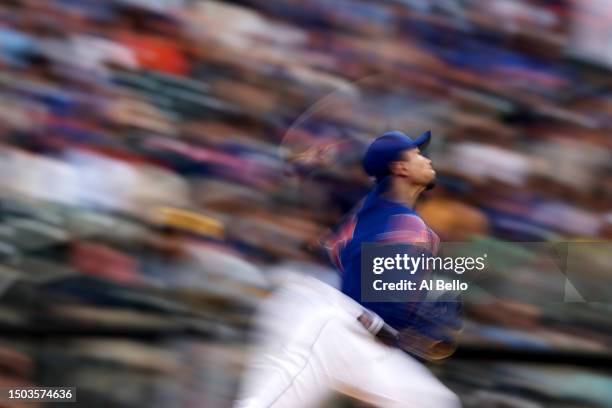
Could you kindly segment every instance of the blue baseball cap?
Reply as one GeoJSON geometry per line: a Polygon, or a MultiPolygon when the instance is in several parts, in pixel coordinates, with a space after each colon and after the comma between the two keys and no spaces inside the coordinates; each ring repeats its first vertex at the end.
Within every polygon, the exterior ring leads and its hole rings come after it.
{"type": "Polygon", "coordinates": [[[397,160],[401,152],[405,150],[417,148],[425,148],[429,142],[431,137],[431,131],[426,131],[415,139],[413,139],[400,131],[394,130],[385,133],[374,140],[367,149],[362,162],[363,167],[367,174],[375,178],[379,181],[390,174],[389,164],[397,160]]]}

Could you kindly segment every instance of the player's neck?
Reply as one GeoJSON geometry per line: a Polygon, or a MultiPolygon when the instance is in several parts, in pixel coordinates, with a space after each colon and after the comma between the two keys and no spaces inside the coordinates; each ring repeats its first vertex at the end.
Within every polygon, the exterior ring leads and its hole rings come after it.
{"type": "Polygon", "coordinates": [[[398,202],[407,206],[413,209],[421,193],[425,190],[425,186],[410,184],[403,183],[393,180],[389,189],[385,194],[386,198],[392,201],[398,202]]]}

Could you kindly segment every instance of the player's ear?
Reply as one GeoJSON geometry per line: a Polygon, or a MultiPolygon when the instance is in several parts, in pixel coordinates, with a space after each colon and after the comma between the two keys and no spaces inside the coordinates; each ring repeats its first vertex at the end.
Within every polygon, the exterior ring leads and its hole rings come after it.
{"type": "Polygon", "coordinates": [[[390,164],[390,173],[394,175],[401,176],[407,176],[409,173],[408,167],[405,161],[395,161],[390,164]]]}

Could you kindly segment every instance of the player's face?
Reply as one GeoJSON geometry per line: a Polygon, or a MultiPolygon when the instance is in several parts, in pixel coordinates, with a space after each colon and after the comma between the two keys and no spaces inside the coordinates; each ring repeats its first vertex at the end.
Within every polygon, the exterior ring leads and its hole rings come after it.
{"type": "Polygon", "coordinates": [[[401,160],[395,170],[395,173],[400,176],[404,177],[411,183],[424,186],[429,186],[434,184],[436,173],[431,164],[431,160],[422,155],[419,149],[417,148],[402,152],[401,156],[401,160]]]}

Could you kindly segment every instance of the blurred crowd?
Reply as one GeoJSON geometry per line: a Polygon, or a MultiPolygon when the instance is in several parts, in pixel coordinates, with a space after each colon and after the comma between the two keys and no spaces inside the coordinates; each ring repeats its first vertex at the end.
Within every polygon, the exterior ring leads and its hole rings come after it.
{"type": "MultiPolygon", "coordinates": [[[[360,169],[360,157],[369,140],[389,128],[415,135],[431,128],[434,137],[429,151],[439,175],[438,187],[429,193],[418,210],[446,242],[478,239],[515,241],[604,240],[612,239],[612,51],[609,45],[612,17],[605,1],[551,0],[239,0],[226,2],[185,0],[5,0],[0,3],[0,266],[0,294],[6,294],[16,281],[40,283],[67,302],[134,306],[133,300],[115,298],[118,288],[177,289],[196,305],[237,303],[249,309],[266,293],[275,275],[285,270],[308,271],[332,282],[336,279],[318,242],[367,191],[371,183],[360,169]]],[[[572,336],[548,338],[542,343],[605,350],[601,344],[580,343],[581,332],[572,336]]],[[[502,309],[532,322],[520,328],[527,332],[542,316],[532,310],[502,309]]],[[[87,316],[91,309],[79,314],[53,309],[63,319],[87,316]]],[[[17,311],[25,298],[8,296],[17,311]]],[[[235,326],[244,329],[244,319],[234,317],[235,326]]],[[[492,310],[482,321],[496,322],[492,310]]],[[[16,322],[7,311],[3,324],[16,322]]],[[[573,324],[558,310],[550,313],[573,324]]]]}

